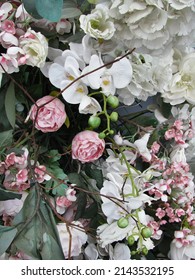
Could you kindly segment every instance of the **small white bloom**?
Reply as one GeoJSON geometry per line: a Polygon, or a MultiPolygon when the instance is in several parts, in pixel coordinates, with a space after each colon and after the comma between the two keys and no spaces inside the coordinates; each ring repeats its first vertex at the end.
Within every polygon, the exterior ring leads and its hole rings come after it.
{"type": "Polygon", "coordinates": [[[107,40],[111,39],[114,35],[115,29],[113,22],[110,20],[108,12],[109,12],[108,8],[105,6],[100,4],[98,5],[97,5],[95,9],[91,11],[91,14],[85,15],[81,15],[80,18],[80,26],[84,31],[87,34],[94,38],[97,38],[107,40]]]}
{"type": "Polygon", "coordinates": [[[137,148],[141,156],[148,160],[149,162],[151,159],[151,155],[149,149],[148,150],[147,145],[150,135],[150,133],[146,133],[142,138],[135,141],[134,144],[137,148]]]}
{"type": "Polygon", "coordinates": [[[79,113],[82,114],[91,114],[95,115],[98,112],[102,111],[102,109],[98,101],[95,99],[86,95],[85,97],[84,95],[79,106],[79,113]]]}

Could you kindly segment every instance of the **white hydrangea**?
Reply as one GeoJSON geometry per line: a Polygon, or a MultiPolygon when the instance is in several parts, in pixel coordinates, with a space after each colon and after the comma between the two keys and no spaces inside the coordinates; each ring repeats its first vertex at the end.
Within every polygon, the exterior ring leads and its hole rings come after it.
{"type": "Polygon", "coordinates": [[[191,104],[195,105],[195,52],[185,55],[181,60],[178,69],[178,71],[172,75],[172,78],[170,83],[166,92],[162,94],[162,98],[163,97],[165,102],[172,104],[170,105],[175,105],[180,104],[186,101],[190,103],[191,104]]]}
{"type": "Polygon", "coordinates": [[[102,4],[110,7],[109,14],[111,19],[113,20],[116,30],[113,37],[118,41],[124,40],[122,41],[130,48],[134,47],[139,48],[144,48],[149,52],[153,52],[154,50],[163,51],[172,43],[175,45],[180,44],[186,44],[191,38],[191,32],[195,29],[194,12],[194,1],[190,0],[176,0],[164,1],[160,0],[156,1],[152,0],[110,0],[112,1],[105,0],[102,4]]]}

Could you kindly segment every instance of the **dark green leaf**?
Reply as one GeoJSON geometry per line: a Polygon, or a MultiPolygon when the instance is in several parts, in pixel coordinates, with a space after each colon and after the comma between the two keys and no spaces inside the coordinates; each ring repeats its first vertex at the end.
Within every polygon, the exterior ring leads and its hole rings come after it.
{"type": "Polygon", "coordinates": [[[0,145],[1,149],[2,147],[10,145],[12,143],[12,139],[13,135],[12,136],[13,130],[7,130],[9,131],[4,131],[0,133],[0,145]]]}
{"type": "Polygon", "coordinates": [[[0,188],[0,201],[3,201],[18,198],[16,199],[21,199],[22,195],[17,193],[11,192],[0,188]]]}
{"type": "Polygon", "coordinates": [[[97,215],[98,211],[98,207],[96,203],[95,202],[93,203],[88,207],[86,208],[84,214],[83,213],[82,218],[86,219],[90,219],[97,215]]]}
{"type": "Polygon", "coordinates": [[[95,180],[96,180],[97,184],[97,186],[99,189],[102,188],[103,184],[103,175],[101,170],[96,168],[94,168],[96,167],[90,164],[86,164],[85,167],[85,169],[86,175],[95,180]]]}
{"type": "Polygon", "coordinates": [[[17,233],[17,229],[13,227],[9,227],[1,226],[0,224],[0,256],[7,250],[17,233]]]}
{"type": "Polygon", "coordinates": [[[44,18],[49,20],[53,22],[57,22],[60,20],[63,6],[63,0],[35,0],[35,5],[38,13],[44,18]]]}
{"type": "Polygon", "coordinates": [[[47,260],[60,260],[64,259],[64,256],[61,249],[55,239],[50,235],[46,233],[44,233],[43,236],[43,244],[42,248],[40,252],[42,259],[47,260]]]}
{"type": "Polygon", "coordinates": [[[77,198],[78,208],[77,206],[77,211],[75,216],[75,220],[79,220],[77,219],[82,218],[83,214],[84,214],[87,203],[87,198],[86,193],[80,192],[77,198]]]}
{"type": "Polygon", "coordinates": [[[7,90],[5,98],[5,109],[7,117],[10,123],[13,128],[15,127],[15,117],[16,119],[15,106],[16,101],[15,98],[15,93],[14,86],[13,82],[10,82],[10,84],[7,90]]]}

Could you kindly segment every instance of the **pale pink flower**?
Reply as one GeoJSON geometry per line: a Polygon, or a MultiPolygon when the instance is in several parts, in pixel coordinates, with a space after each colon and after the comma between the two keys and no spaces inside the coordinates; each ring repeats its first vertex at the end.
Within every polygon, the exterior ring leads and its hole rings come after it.
{"type": "Polygon", "coordinates": [[[159,208],[156,210],[156,214],[155,215],[160,219],[162,219],[165,215],[166,213],[163,209],[159,208]]]}
{"type": "Polygon", "coordinates": [[[59,196],[61,197],[57,197],[56,202],[57,205],[61,207],[69,207],[72,203],[72,201],[68,200],[67,197],[63,196],[59,196]]]}
{"type": "Polygon", "coordinates": [[[41,183],[45,180],[47,180],[47,181],[51,179],[51,177],[47,174],[46,169],[47,168],[43,165],[40,165],[36,167],[34,171],[35,171],[35,174],[37,182],[41,183]]]}
{"type": "Polygon", "coordinates": [[[65,33],[69,33],[71,29],[71,24],[68,20],[64,19],[61,19],[56,25],[56,29],[57,33],[60,33],[58,34],[63,35],[65,33]]]}
{"type": "Polygon", "coordinates": [[[21,169],[23,170],[19,170],[19,171],[16,175],[17,182],[20,183],[18,184],[25,183],[28,179],[28,170],[26,169],[21,169]]]}
{"type": "Polygon", "coordinates": [[[155,154],[159,152],[160,146],[156,141],[152,144],[151,149],[154,154],[155,154]]]}
{"type": "Polygon", "coordinates": [[[73,159],[77,159],[83,163],[88,162],[92,162],[96,160],[101,157],[104,151],[105,147],[105,142],[104,140],[99,138],[98,133],[91,131],[86,130],[79,133],[75,136],[72,142],[72,157],[73,159]]]}
{"type": "Polygon", "coordinates": [[[5,163],[7,167],[11,166],[15,164],[15,161],[16,157],[14,152],[11,153],[6,156],[5,163]]]}
{"type": "Polygon", "coordinates": [[[2,23],[1,28],[2,30],[9,33],[14,34],[15,34],[16,30],[15,27],[15,23],[13,21],[9,20],[6,20],[2,23]]]}
{"type": "Polygon", "coordinates": [[[65,108],[64,104],[58,99],[48,95],[40,99],[36,102],[37,106],[33,105],[30,110],[29,115],[30,118],[35,124],[36,129],[40,130],[45,133],[57,131],[64,123],[66,119],[66,115],[65,108]],[[38,109],[37,105],[41,108],[38,109]]]}
{"type": "Polygon", "coordinates": [[[171,139],[175,137],[175,134],[176,132],[174,128],[172,128],[168,130],[165,132],[165,139],[167,140],[171,139]]]}

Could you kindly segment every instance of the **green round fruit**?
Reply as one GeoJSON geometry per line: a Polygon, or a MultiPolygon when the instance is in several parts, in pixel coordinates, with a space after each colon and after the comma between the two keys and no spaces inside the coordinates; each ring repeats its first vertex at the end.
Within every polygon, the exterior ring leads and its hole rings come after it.
{"type": "Polygon", "coordinates": [[[118,227],[121,228],[126,228],[129,224],[129,222],[127,218],[123,217],[121,217],[117,222],[118,227]]]}
{"type": "Polygon", "coordinates": [[[107,103],[113,108],[117,108],[119,105],[119,100],[116,96],[110,95],[109,95],[107,99],[107,103]]]}
{"type": "Polygon", "coordinates": [[[99,127],[101,123],[101,119],[99,117],[95,116],[90,116],[89,120],[88,121],[89,126],[93,128],[98,128],[99,127]]]}
{"type": "Polygon", "coordinates": [[[112,112],[110,116],[111,121],[116,122],[118,121],[118,113],[116,112],[112,112]]]}
{"type": "Polygon", "coordinates": [[[128,241],[128,245],[132,246],[135,242],[135,239],[133,235],[130,235],[127,240],[128,241]]]}
{"type": "Polygon", "coordinates": [[[114,134],[114,130],[110,130],[109,133],[109,134],[113,135],[114,134]]]}
{"type": "Polygon", "coordinates": [[[99,132],[99,137],[100,139],[104,139],[106,136],[107,135],[103,132],[101,132],[100,134],[99,132]]]}
{"type": "Polygon", "coordinates": [[[148,227],[144,227],[141,231],[142,236],[145,238],[150,238],[152,235],[152,230],[148,227]]]}
{"type": "Polygon", "coordinates": [[[148,253],[148,249],[145,247],[142,248],[142,253],[143,255],[147,255],[148,253]]]}

